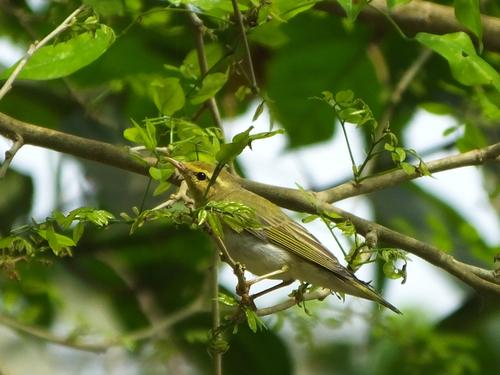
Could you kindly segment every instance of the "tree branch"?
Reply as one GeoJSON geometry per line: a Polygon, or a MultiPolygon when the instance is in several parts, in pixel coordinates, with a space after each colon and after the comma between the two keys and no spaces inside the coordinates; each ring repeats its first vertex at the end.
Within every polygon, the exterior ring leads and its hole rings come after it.
{"type": "Polygon", "coordinates": [[[376,223],[361,218],[357,216],[333,206],[328,206],[330,211],[352,222],[356,229],[357,233],[364,235],[371,231],[376,231],[379,240],[391,245],[405,250],[427,261],[432,264],[445,270],[476,289],[493,293],[500,295],[500,280],[495,277],[494,271],[490,271],[462,263],[450,255],[431,245],[402,234],[376,223]]]}
{"type": "Polygon", "coordinates": [[[0,324],[10,328],[21,333],[27,334],[29,335],[54,344],[89,352],[100,353],[104,352],[107,348],[103,348],[102,346],[89,343],[75,342],[74,338],[59,337],[54,335],[46,330],[33,326],[25,324],[7,316],[0,314],[0,324]]]}
{"type": "MultiPolygon", "coordinates": [[[[391,171],[365,178],[361,183],[348,182],[318,193],[317,194],[318,199],[331,203],[347,198],[372,192],[397,185],[407,181],[412,180],[423,176],[418,172],[408,174],[400,169],[391,171]]],[[[500,142],[481,149],[472,150],[468,152],[446,157],[432,161],[426,163],[429,172],[433,173],[468,166],[479,165],[483,164],[487,161],[499,161],[500,151],[500,142]]]]}
{"type": "Polygon", "coordinates": [[[321,300],[329,296],[333,292],[329,289],[321,288],[301,296],[300,300],[291,297],[285,301],[276,305],[256,310],[256,314],[259,316],[265,316],[273,314],[290,308],[304,301],[313,300],[321,300]]]}
{"type": "MultiPolygon", "coordinates": [[[[500,294],[500,283],[490,271],[462,263],[451,256],[432,246],[337,209],[328,203],[349,197],[378,190],[420,177],[417,173],[409,175],[399,169],[376,176],[368,178],[358,185],[347,183],[325,191],[317,193],[273,186],[238,178],[242,186],[274,202],[282,207],[297,211],[307,212],[315,214],[319,212],[334,212],[352,221],[359,233],[363,235],[373,229],[377,231],[379,239],[393,246],[401,248],[422,258],[454,275],[468,284],[477,288],[491,291],[500,294]]],[[[148,176],[148,164],[133,159],[126,150],[112,145],[71,135],[22,122],[0,113],[0,134],[12,139],[18,134],[24,138],[25,143],[44,147],[110,165],[148,176]]],[[[483,164],[487,161],[498,161],[500,157],[500,142],[487,147],[440,159],[427,163],[430,172],[437,172],[467,166],[483,164]]],[[[154,161],[148,161],[149,165],[154,165],[154,161]]]]}
{"type": "Polygon", "coordinates": [[[132,156],[125,147],[121,148],[107,143],[76,136],[43,127],[20,121],[0,112],[0,134],[15,141],[19,135],[23,138],[24,144],[28,144],[42,147],[89,160],[95,161],[140,174],[147,175],[149,166],[153,166],[155,161],[151,159],[149,165],[132,156]]]}
{"type": "MultiPolygon", "coordinates": [[[[442,5],[427,1],[412,1],[405,5],[401,5],[394,7],[392,11],[388,10],[385,0],[372,0],[369,6],[364,8],[359,15],[359,19],[369,24],[379,24],[386,25],[388,22],[384,14],[389,14],[391,17],[407,35],[413,35],[418,32],[427,32],[437,34],[442,34],[460,31],[466,32],[474,38],[474,35],[456,20],[453,7],[442,5]]],[[[500,19],[492,16],[482,15],[481,20],[483,28],[483,39],[484,47],[488,50],[500,52],[500,19]]],[[[333,12],[344,16],[345,12],[337,2],[322,2],[318,7],[324,10],[333,12]]]]}

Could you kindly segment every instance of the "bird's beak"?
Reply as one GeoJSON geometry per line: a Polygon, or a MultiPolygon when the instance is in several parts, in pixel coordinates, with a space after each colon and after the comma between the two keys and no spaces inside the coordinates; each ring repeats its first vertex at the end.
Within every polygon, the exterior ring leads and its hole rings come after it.
{"type": "Polygon", "coordinates": [[[186,171],[186,166],[182,163],[172,158],[168,157],[164,157],[166,161],[167,160],[169,162],[181,173],[186,171]]]}

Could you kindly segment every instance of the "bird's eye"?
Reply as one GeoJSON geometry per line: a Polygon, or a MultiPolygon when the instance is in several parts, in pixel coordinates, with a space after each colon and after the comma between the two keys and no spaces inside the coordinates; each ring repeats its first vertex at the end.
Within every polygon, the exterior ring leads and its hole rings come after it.
{"type": "Polygon", "coordinates": [[[196,178],[200,181],[203,181],[207,179],[207,175],[206,174],[202,172],[199,172],[195,174],[196,178]]]}

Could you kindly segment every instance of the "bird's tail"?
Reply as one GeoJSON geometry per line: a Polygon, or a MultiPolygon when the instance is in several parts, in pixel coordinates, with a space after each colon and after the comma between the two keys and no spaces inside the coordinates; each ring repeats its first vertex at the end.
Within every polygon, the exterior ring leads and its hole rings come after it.
{"type": "Polygon", "coordinates": [[[354,276],[353,282],[351,285],[355,288],[348,293],[359,297],[374,301],[388,308],[394,312],[398,314],[402,314],[401,311],[387,301],[367,283],[364,282],[358,279],[354,276]]]}

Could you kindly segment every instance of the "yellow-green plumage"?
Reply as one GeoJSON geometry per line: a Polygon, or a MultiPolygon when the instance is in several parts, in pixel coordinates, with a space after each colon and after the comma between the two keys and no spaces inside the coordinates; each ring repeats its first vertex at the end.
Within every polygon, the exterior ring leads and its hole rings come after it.
{"type": "Polygon", "coordinates": [[[243,264],[251,272],[257,275],[267,274],[287,266],[287,271],[274,277],[285,281],[296,280],[304,281],[336,291],[375,301],[398,313],[398,309],[386,301],[366,283],[356,278],[353,273],[341,265],[335,257],[311,234],[303,227],[286,216],[277,205],[260,196],[242,188],[234,177],[223,169],[207,191],[214,168],[212,165],[202,162],[189,162],[181,163],[171,160],[182,175],[188,186],[190,194],[197,205],[201,205],[208,201],[220,201],[241,203],[255,210],[256,215],[263,226],[257,229],[249,228],[239,234],[228,227],[224,231],[224,242],[227,249],[233,259],[243,264]]]}

